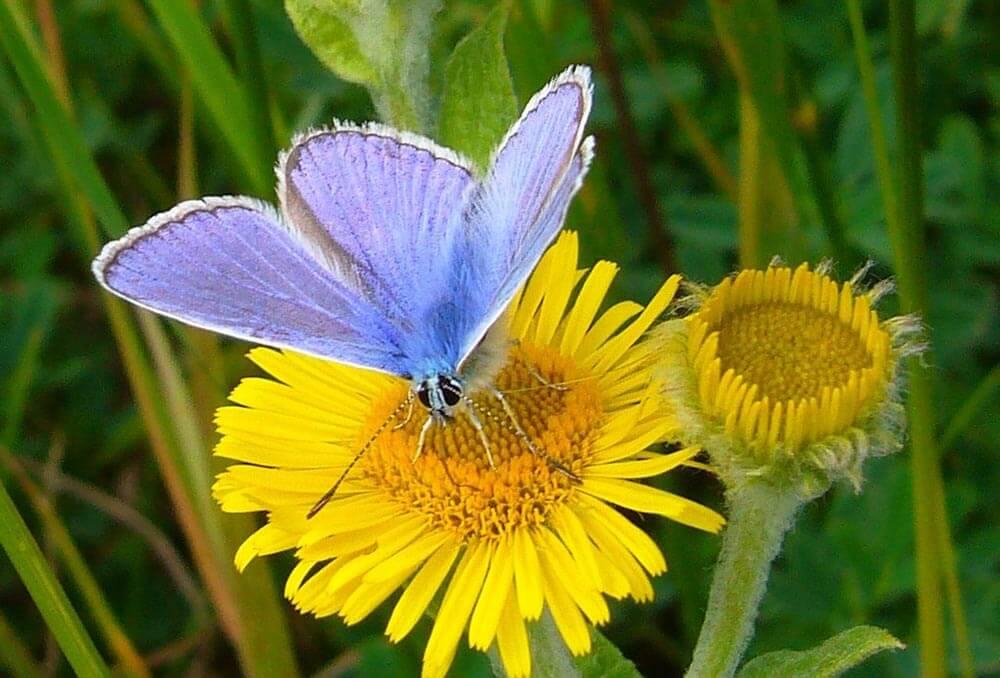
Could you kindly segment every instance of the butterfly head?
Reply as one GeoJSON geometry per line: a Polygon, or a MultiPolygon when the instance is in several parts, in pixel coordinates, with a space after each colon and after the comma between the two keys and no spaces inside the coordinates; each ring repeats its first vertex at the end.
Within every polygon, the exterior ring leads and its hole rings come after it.
{"type": "Polygon", "coordinates": [[[433,417],[447,419],[451,419],[454,408],[460,404],[464,395],[464,385],[462,379],[455,375],[441,373],[432,375],[417,382],[415,386],[416,398],[430,413],[433,417]]]}

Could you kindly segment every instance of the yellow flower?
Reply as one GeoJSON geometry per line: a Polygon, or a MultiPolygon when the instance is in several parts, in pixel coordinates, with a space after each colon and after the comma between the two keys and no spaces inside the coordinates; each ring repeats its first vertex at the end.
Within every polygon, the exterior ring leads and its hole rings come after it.
{"type": "Polygon", "coordinates": [[[882,321],[872,305],[889,287],[883,284],[867,292],[855,289],[863,271],[840,286],[824,270],[810,271],[806,263],[794,269],[774,264],[765,270],[744,270],[708,291],[697,291],[699,306],[688,318],[667,322],[657,331],[666,348],[663,371],[669,402],[685,443],[706,447],[728,485],[742,475],[790,475],[806,482],[808,491],[821,490],[839,476],[860,484],[860,464],[867,456],[892,452],[900,447],[902,414],[896,377],[899,358],[914,349],[907,339],[917,327],[909,316],[882,321]]]}
{"type": "Polygon", "coordinates": [[[667,568],[656,543],[608,504],[660,515],[714,533],[724,521],[717,513],[688,499],[635,482],[683,464],[699,451],[693,448],[661,455],[646,449],[675,426],[657,405],[660,390],[651,378],[655,349],[642,335],[671,302],[679,281],[672,277],[645,308],[630,301],[597,313],[618,267],[601,261],[589,273],[578,271],[576,234],[563,234],[543,259],[505,317],[512,345],[496,381],[531,445],[516,432],[500,403],[488,391],[472,395],[496,466],[491,469],[478,433],[464,413],[445,425],[432,427],[418,458],[413,459],[425,413],[418,405],[411,417],[390,427],[384,423],[408,396],[408,381],[284,351],[254,349],[249,357],[276,379],[246,378],[230,396],[240,406],[220,408],[216,421],[223,436],[216,454],[242,462],[225,470],[213,490],[226,511],[267,511],[268,523],[244,542],[235,559],[241,569],[256,556],[293,549],[298,560],[284,592],[300,610],[322,616],[337,614],[353,625],[400,589],[386,632],[393,642],[406,636],[444,588],[424,657],[424,676],[444,676],[466,627],[470,646],[484,651],[495,642],[509,676],[528,676],[531,668],[526,622],[538,619],[546,607],[570,650],[577,655],[590,651],[589,623],[602,625],[610,618],[605,596],[648,601],[654,594],[648,577],[667,568]],[[373,435],[374,441],[327,505],[310,520],[306,515],[373,435]]]}

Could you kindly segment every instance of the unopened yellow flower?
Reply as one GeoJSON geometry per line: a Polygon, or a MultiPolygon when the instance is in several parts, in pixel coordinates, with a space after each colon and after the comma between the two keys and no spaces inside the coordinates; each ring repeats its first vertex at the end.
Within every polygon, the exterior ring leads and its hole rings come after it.
{"type": "Polygon", "coordinates": [[[646,450],[677,424],[663,417],[652,368],[656,348],[642,336],[671,301],[679,281],[672,277],[646,307],[626,301],[597,314],[618,267],[601,261],[588,273],[577,270],[577,238],[565,233],[546,255],[506,315],[512,346],[495,383],[505,395],[531,446],[515,430],[500,403],[486,392],[472,395],[496,466],[491,469],[478,433],[464,413],[446,425],[432,427],[419,457],[413,460],[424,411],[395,426],[383,425],[408,395],[407,381],[284,351],[254,349],[249,357],[275,379],[246,378],[230,396],[240,406],[220,408],[216,421],[223,436],[216,454],[239,461],[221,475],[213,491],[226,511],[267,511],[268,523],[245,542],[235,558],[240,569],[258,555],[293,549],[298,560],[284,591],[299,609],[320,616],[339,614],[348,625],[359,622],[397,590],[402,590],[385,631],[393,642],[406,636],[444,588],[424,657],[424,676],[444,676],[467,628],[471,647],[484,650],[495,643],[509,676],[528,676],[531,668],[526,622],[538,619],[546,607],[570,650],[577,655],[590,651],[589,624],[603,624],[610,618],[605,596],[646,601],[654,595],[648,576],[667,569],[657,544],[608,504],[665,516],[703,530],[719,531],[721,516],[691,500],[635,482],[679,466],[698,452],[693,448],[662,455],[646,450]],[[375,440],[327,505],[309,520],[308,513],[372,436],[375,440]]]}
{"type": "Polygon", "coordinates": [[[896,374],[899,358],[911,349],[908,338],[916,327],[911,317],[882,321],[872,306],[886,286],[869,291],[857,290],[856,281],[838,285],[823,269],[812,271],[804,263],[796,269],[775,265],[763,270],[743,270],[710,290],[696,292],[700,302],[696,311],[684,319],[667,322],[658,332],[665,346],[664,375],[671,409],[678,419],[680,436],[687,443],[706,447],[725,479],[741,474],[791,474],[821,488],[839,476],[860,483],[860,465],[865,457],[899,449],[902,411],[896,374]]]}

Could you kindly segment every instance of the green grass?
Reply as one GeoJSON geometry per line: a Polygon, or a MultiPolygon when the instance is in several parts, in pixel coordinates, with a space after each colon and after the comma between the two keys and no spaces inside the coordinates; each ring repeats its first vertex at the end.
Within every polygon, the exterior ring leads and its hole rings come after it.
{"type": "MultiPolygon", "coordinates": [[[[270,557],[239,576],[231,565],[237,543],[259,524],[254,517],[222,515],[209,494],[214,473],[212,410],[249,367],[243,345],[166,324],[100,294],[86,267],[101,243],[187,196],[237,193],[273,199],[272,162],[294,131],[336,118],[367,120],[382,110],[441,133],[482,160],[511,110],[509,81],[478,76],[477,53],[498,60],[497,16],[451,60],[453,48],[495,10],[486,0],[454,0],[415,34],[428,41],[428,78],[400,67],[401,44],[414,38],[393,13],[392,39],[325,58],[377,94],[335,76],[304,46],[278,0],[0,0],[0,342],[0,440],[28,474],[20,479],[1,468],[0,531],[14,567],[0,561],[0,666],[22,676],[60,673],[45,649],[53,636],[73,669],[83,674],[108,671],[90,636],[117,668],[174,676],[200,670],[222,674],[297,675],[332,665],[361,674],[417,672],[427,627],[397,647],[383,641],[384,609],[356,627],[300,617],[279,595],[291,559],[270,557]],[[189,603],[164,566],[190,571],[210,614],[189,603]],[[468,120],[477,86],[498,89],[497,105],[478,126],[468,120]],[[52,477],[97,490],[110,504],[83,502],[52,477]],[[142,534],[105,511],[111,505],[147,518],[142,534]]],[[[653,5],[625,0],[615,3],[610,29],[624,97],[677,265],[690,279],[712,283],[737,266],[833,258],[842,278],[866,258],[875,261],[874,278],[895,277],[900,292],[884,308],[921,315],[932,351],[911,365],[908,394],[912,425],[906,452],[870,463],[862,496],[843,487],[805,511],[774,571],[748,658],[778,649],[806,649],[858,623],[882,626],[906,643],[907,650],[875,657],[851,675],[984,674],[996,671],[1000,633],[995,617],[1000,529],[990,490],[1000,482],[1000,421],[996,421],[999,351],[1000,210],[997,206],[1000,72],[989,60],[997,11],[987,2],[720,2],[653,5]]],[[[609,257],[623,266],[613,297],[644,300],[662,282],[661,253],[654,248],[636,181],[607,78],[599,73],[591,129],[597,136],[597,162],[569,216],[587,262],[609,257]]],[[[616,603],[606,635],[647,675],[684,669],[700,624],[717,539],[646,520],[671,565],[651,604],[616,603]]],[[[518,104],[568,63],[599,63],[587,4],[556,0],[511,0],[503,43],[518,104]]],[[[704,473],[671,478],[672,489],[720,506],[720,488],[704,473]]],[[[452,675],[488,675],[487,658],[462,649],[452,675]]]]}

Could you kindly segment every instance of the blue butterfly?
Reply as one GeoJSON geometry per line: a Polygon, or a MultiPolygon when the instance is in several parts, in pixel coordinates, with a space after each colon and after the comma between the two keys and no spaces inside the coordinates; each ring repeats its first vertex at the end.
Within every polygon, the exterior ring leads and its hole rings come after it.
{"type": "Polygon", "coordinates": [[[470,161],[426,138],[382,125],[341,123],[297,136],[277,163],[279,209],[249,197],[211,197],[183,202],[106,245],[91,266],[97,279],[108,290],[137,305],[191,325],[238,338],[385,372],[411,380],[411,395],[429,411],[428,422],[448,420],[473,387],[487,355],[487,335],[562,226],[570,201],[581,185],[592,157],[593,139],[582,134],[593,101],[589,68],[578,66],[567,69],[534,95],[495,151],[486,173],[480,177],[470,161]]]}

